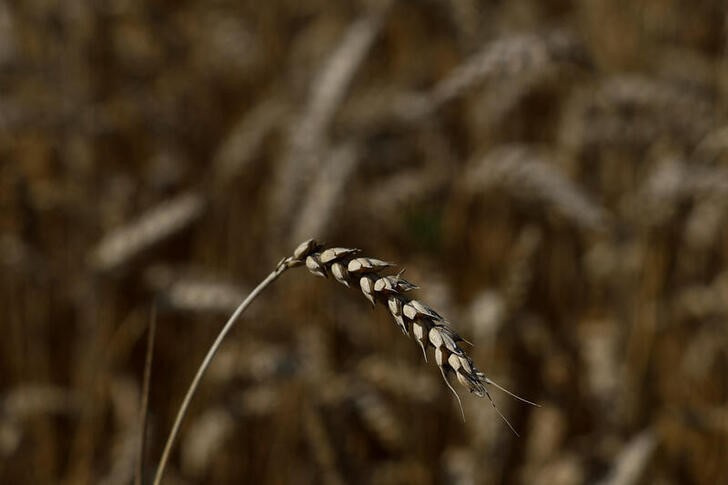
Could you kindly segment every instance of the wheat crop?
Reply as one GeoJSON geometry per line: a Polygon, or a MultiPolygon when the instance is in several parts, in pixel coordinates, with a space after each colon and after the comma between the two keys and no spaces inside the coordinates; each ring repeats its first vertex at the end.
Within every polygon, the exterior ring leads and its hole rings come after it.
{"type": "MultiPolygon", "coordinates": [[[[433,348],[436,364],[446,385],[456,398],[464,421],[465,415],[460,397],[449,381],[449,377],[454,377],[457,382],[478,397],[487,397],[498,414],[514,434],[518,434],[506,417],[499,411],[487,387],[493,386],[521,401],[534,406],[539,405],[512,393],[495,382],[478,369],[469,355],[462,347],[462,343],[471,344],[454,330],[449,322],[433,308],[406,295],[419,287],[402,277],[403,270],[393,274],[386,274],[393,264],[379,259],[362,256],[360,248],[326,247],[312,238],[303,242],[293,251],[293,255],[282,259],[271,274],[258,285],[234,312],[208,351],[193,380],[181,405],[165,446],[155,478],[155,485],[160,483],[180,426],[199,383],[224,339],[238,318],[259,293],[288,269],[304,265],[314,275],[326,278],[330,275],[337,281],[348,288],[359,288],[365,297],[373,306],[380,304],[387,308],[398,328],[407,336],[411,334],[420,347],[426,362],[428,349],[433,348]]],[[[361,396],[368,404],[359,403],[366,420],[379,419],[387,408],[376,399],[377,405],[371,405],[370,401],[375,398],[371,396],[361,396]]],[[[384,441],[388,443],[397,442],[389,428],[384,441]]],[[[396,425],[396,421],[388,418],[387,423],[396,425]]]]}

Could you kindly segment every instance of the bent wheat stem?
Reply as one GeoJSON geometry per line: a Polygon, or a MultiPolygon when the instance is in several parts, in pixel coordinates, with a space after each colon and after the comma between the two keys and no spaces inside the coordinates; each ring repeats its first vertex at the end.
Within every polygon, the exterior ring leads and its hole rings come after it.
{"type": "Polygon", "coordinates": [[[167,439],[163,453],[155,476],[154,485],[160,484],[173,446],[182,422],[192,398],[204,374],[218,350],[223,340],[241,315],[257,296],[286,270],[301,263],[293,258],[286,258],[279,263],[274,271],[269,274],[248,296],[238,307],[229,319],[211,346],[199,368],[185,396],[175,419],[173,426],[167,439]]]}

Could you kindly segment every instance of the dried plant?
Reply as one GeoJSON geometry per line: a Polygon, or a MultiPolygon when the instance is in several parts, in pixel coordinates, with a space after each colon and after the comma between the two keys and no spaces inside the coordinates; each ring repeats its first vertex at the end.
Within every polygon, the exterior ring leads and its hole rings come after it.
{"type": "Polygon", "coordinates": [[[349,181],[355,171],[360,159],[354,144],[344,143],[338,146],[333,147],[327,155],[320,171],[321,175],[311,187],[296,216],[296,222],[292,232],[292,243],[302,240],[308,234],[325,234],[329,227],[338,206],[339,207],[349,181]]]}
{"type": "Polygon", "coordinates": [[[427,362],[427,349],[433,347],[436,363],[447,386],[456,398],[464,420],[465,416],[459,396],[447,377],[454,377],[463,386],[478,397],[488,397],[493,407],[514,434],[518,434],[506,417],[499,411],[486,386],[491,385],[521,401],[535,406],[539,405],[514,394],[493,381],[476,367],[472,359],[460,344],[469,343],[454,331],[448,321],[428,305],[409,297],[407,293],[419,287],[402,278],[403,270],[395,274],[386,274],[394,265],[386,261],[362,256],[360,249],[337,247],[326,248],[312,238],[298,245],[291,256],[282,259],[275,268],[250,294],[240,305],[229,319],[208,351],[193,380],[183,400],[165,446],[155,478],[155,485],[160,483],[173,445],[185,414],[198,385],[225,337],[243,312],[262,291],[288,269],[304,265],[312,274],[326,278],[330,275],[344,286],[358,288],[372,305],[381,304],[387,308],[399,329],[407,336],[413,335],[420,347],[427,362]]]}
{"type": "Polygon", "coordinates": [[[228,314],[237,307],[246,292],[244,287],[232,284],[218,277],[210,277],[191,274],[161,265],[156,265],[147,269],[145,276],[148,288],[155,293],[162,310],[183,313],[191,312],[215,314],[219,313],[228,314]]]}
{"type": "Polygon", "coordinates": [[[572,149],[582,149],[596,146],[603,147],[625,145],[647,145],[659,137],[669,136],[694,142],[705,136],[714,121],[714,109],[706,89],[686,89],[683,85],[663,80],[646,79],[638,76],[621,75],[602,80],[596,88],[577,90],[566,104],[561,127],[561,143],[572,149]],[[641,116],[631,116],[635,112],[639,112],[641,116]],[[680,112],[680,116],[672,115],[680,112]]]}
{"type": "Polygon", "coordinates": [[[526,34],[509,36],[493,41],[460,65],[447,77],[438,83],[426,94],[417,94],[402,98],[396,107],[406,119],[417,119],[429,115],[441,106],[487,80],[499,78],[509,78],[545,70],[555,63],[572,60],[578,57],[579,46],[568,33],[556,31],[543,35],[526,34]]]}
{"type": "Polygon", "coordinates": [[[197,193],[185,193],[166,201],[145,213],[135,220],[110,232],[100,241],[90,257],[90,261],[93,267],[100,271],[109,271],[122,266],[143,252],[183,230],[196,220],[203,214],[205,206],[205,200],[203,196],[197,193]]]}
{"type": "Polygon", "coordinates": [[[248,165],[253,162],[266,136],[280,124],[287,114],[288,106],[281,100],[277,98],[270,99],[266,99],[246,113],[232,128],[218,148],[213,160],[215,177],[221,184],[233,180],[239,175],[244,172],[248,165]]]}
{"type": "Polygon", "coordinates": [[[352,23],[338,46],[317,75],[313,83],[308,105],[299,118],[292,123],[287,157],[283,161],[279,169],[279,176],[272,202],[273,219],[282,222],[288,222],[302,189],[302,178],[300,174],[313,173],[320,167],[318,156],[327,145],[327,130],[335,111],[343,99],[357,69],[364,59],[381,28],[383,17],[387,9],[383,8],[359,19],[352,23]]]}
{"type": "Polygon", "coordinates": [[[576,226],[594,230],[603,228],[608,218],[606,211],[587,196],[581,188],[562,173],[548,155],[541,153],[532,147],[520,145],[506,145],[492,149],[483,157],[475,159],[467,173],[465,190],[469,194],[475,196],[493,189],[504,190],[514,197],[545,204],[555,209],[576,226]]]}

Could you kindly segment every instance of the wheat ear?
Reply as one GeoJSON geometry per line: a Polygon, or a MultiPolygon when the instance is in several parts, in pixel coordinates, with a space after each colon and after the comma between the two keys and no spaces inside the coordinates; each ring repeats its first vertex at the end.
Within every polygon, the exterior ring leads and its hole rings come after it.
{"type": "Polygon", "coordinates": [[[496,406],[486,387],[491,385],[524,402],[535,406],[539,405],[518,396],[498,385],[478,370],[470,356],[460,347],[459,342],[469,343],[452,329],[446,319],[424,303],[408,297],[406,293],[419,287],[402,278],[403,270],[391,276],[382,274],[393,264],[380,260],[361,256],[359,249],[333,247],[326,249],[314,240],[309,240],[301,244],[296,250],[295,257],[305,258],[306,266],[313,274],[324,277],[331,275],[338,281],[348,287],[359,287],[365,296],[373,305],[380,303],[387,307],[398,327],[408,336],[412,333],[427,361],[427,348],[434,348],[435,359],[445,383],[455,396],[464,419],[464,414],[460,397],[450,383],[448,378],[453,375],[458,382],[478,397],[488,397],[499,415],[513,432],[518,435],[514,428],[496,406]]]}
{"type": "Polygon", "coordinates": [[[304,264],[311,273],[323,277],[331,275],[339,282],[348,287],[358,287],[373,306],[380,303],[386,306],[400,329],[407,336],[412,332],[426,359],[428,347],[433,347],[436,361],[444,381],[457,399],[464,419],[464,414],[459,396],[448,380],[449,376],[454,375],[458,382],[478,397],[487,397],[499,415],[513,432],[518,435],[512,425],[498,409],[485,385],[491,385],[528,404],[537,405],[518,396],[496,384],[477,369],[471,358],[460,346],[459,342],[469,343],[455,332],[446,320],[432,308],[404,294],[417,289],[416,285],[402,278],[403,270],[391,276],[382,273],[394,264],[373,258],[361,257],[359,249],[335,247],[325,249],[323,245],[311,239],[300,244],[291,256],[281,260],[276,267],[250,294],[233,313],[210,348],[198,370],[183,400],[167,440],[153,484],[159,485],[182,421],[192,398],[204,374],[225,337],[242,313],[261,292],[287,270],[304,264]]]}

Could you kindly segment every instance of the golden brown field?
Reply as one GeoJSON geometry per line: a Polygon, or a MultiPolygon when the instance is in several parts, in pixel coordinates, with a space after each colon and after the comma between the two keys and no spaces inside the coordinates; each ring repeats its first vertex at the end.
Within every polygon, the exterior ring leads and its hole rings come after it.
{"type": "Polygon", "coordinates": [[[522,436],[515,437],[489,404],[458,387],[467,421],[432,360],[426,364],[415,340],[403,336],[383,307],[373,309],[360,293],[296,268],[286,273],[256,300],[226,340],[191,403],[163,483],[656,485],[728,484],[728,4],[723,0],[597,0],[574,2],[563,0],[150,1],[6,0],[0,6],[0,484],[127,484],[135,481],[143,414],[147,417],[141,483],[151,483],[170,427],[189,382],[220,328],[244,296],[302,241],[311,237],[401,265],[420,299],[438,310],[475,346],[466,348],[484,374],[543,407],[530,407],[490,388],[499,407],[522,436]],[[147,413],[141,412],[148,328],[156,324],[147,413]]]}

